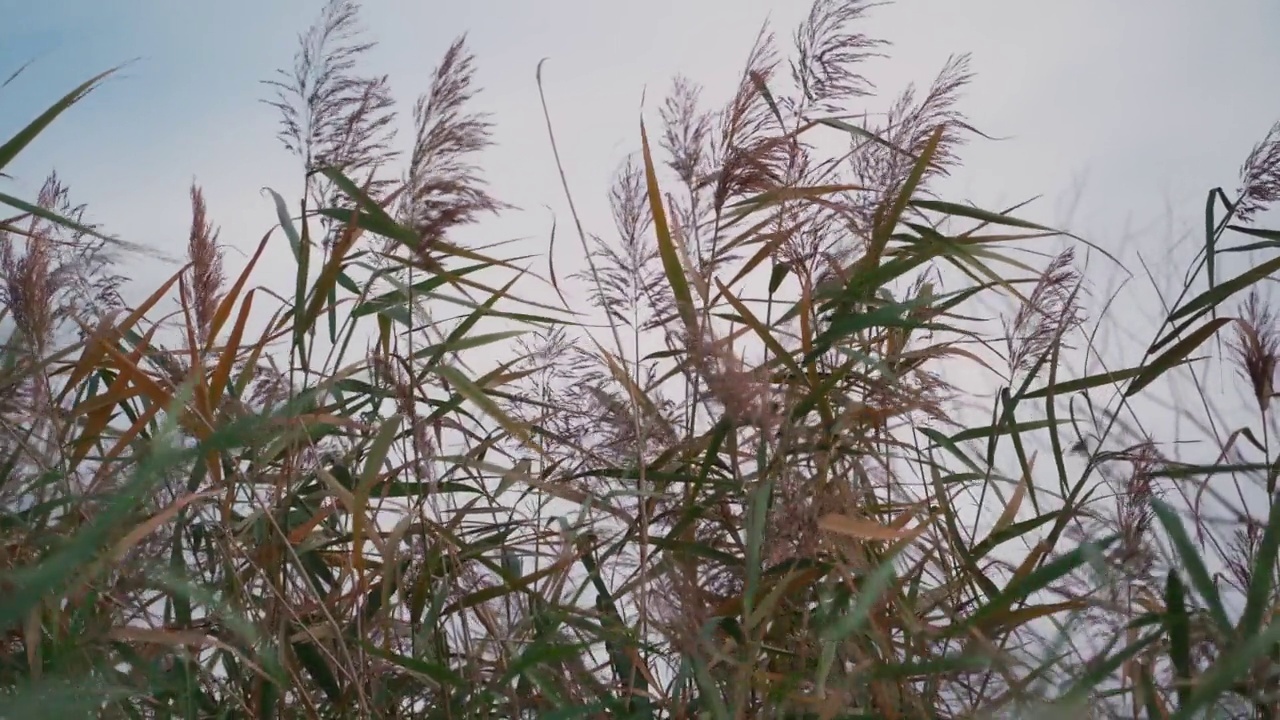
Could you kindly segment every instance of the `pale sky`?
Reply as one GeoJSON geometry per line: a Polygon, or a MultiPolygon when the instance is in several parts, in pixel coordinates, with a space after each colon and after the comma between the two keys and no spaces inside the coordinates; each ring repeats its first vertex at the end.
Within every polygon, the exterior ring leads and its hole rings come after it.
{"type": "MultiPolygon", "coordinates": [[[[963,153],[965,165],[946,188],[954,198],[994,207],[1040,194],[1045,198],[1023,213],[1050,222],[1070,219],[1069,228],[1121,255],[1167,243],[1169,221],[1197,223],[1205,189],[1218,183],[1234,189],[1237,165],[1280,113],[1279,5],[1272,0],[1087,0],[1072,2],[996,0],[904,0],[873,11],[867,32],[893,41],[890,59],[877,61],[868,73],[887,97],[912,80],[926,84],[951,52],[971,52],[976,77],[962,105],[979,129],[1004,141],[975,140],[963,153]]],[[[1,95],[0,129],[6,136],[84,78],[123,60],[140,59],[54,126],[9,169],[29,189],[55,167],[98,222],[125,238],[180,255],[188,224],[187,188],[194,177],[202,184],[225,242],[251,247],[275,219],[263,185],[292,198],[298,180],[292,160],[274,139],[276,117],[257,81],[290,62],[298,34],[316,18],[323,0],[226,0],[216,3],[126,0],[108,2],[0,0],[0,76],[34,58],[35,64],[1,95]]],[[[768,18],[785,38],[807,10],[808,2],[769,0],[620,3],[579,0],[437,2],[366,0],[363,19],[378,46],[370,68],[389,72],[406,112],[451,38],[467,31],[478,60],[482,107],[495,113],[497,146],[482,160],[497,196],[524,209],[483,226],[493,240],[528,235],[527,253],[545,248],[550,206],[563,216],[565,210],[545,134],[534,78],[536,62],[546,56],[547,89],[575,197],[594,230],[608,227],[603,190],[618,162],[637,146],[641,94],[648,85],[651,108],[678,71],[704,83],[713,99],[730,93],[758,27],[768,18]]]]}

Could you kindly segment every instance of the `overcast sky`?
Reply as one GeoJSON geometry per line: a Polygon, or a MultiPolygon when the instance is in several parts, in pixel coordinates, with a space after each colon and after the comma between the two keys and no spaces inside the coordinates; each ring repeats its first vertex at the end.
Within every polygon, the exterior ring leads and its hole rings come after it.
{"type": "MultiPolygon", "coordinates": [[[[1279,114],[1280,4],[1270,0],[1079,0],[1072,2],[905,0],[874,11],[868,31],[894,42],[890,60],[877,62],[869,75],[888,96],[912,80],[926,84],[951,52],[971,52],[977,77],[963,105],[979,128],[1003,141],[976,141],[964,152],[965,165],[950,184],[953,196],[992,206],[1044,195],[1029,213],[1054,222],[1075,202],[1070,227],[1118,253],[1157,241],[1171,220],[1196,219],[1205,188],[1219,183],[1234,188],[1236,166],[1279,114]]],[[[188,220],[187,188],[193,177],[203,185],[225,241],[248,247],[270,226],[274,213],[258,189],[268,185],[291,197],[297,178],[293,162],[274,139],[276,117],[258,80],[291,61],[296,35],[315,19],[323,0],[226,0],[214,4],[170,1],[1,0],[0,75],[34,58],[35,64],[2,94],[0,131],[10,134],[78,81],[131,57],[140,60],[52,128],[10,169],[31,189],[49,168],[57,168],[97,219],[125,238],[180,254],[188,220]]],[[[369,64],[389,73],[406,109],[453,36],[469,31],[485,91],[479,103],[496,115],[498,145],[483,161],[497,195],[524,209],[486,227],[495,239],[530,235],[530,251],[544,246],[549,215],[543,206],[563,207],[540,114],[534,73],[537,60],[547,56],[547,87],[572,186],[590,221],[604,227],[604,184],[620,160],[638,145],[637,121],[642,91],[665,92],[670,76],[683,71],[722,96],[732,87],[755,33],[766,18],[788,35],[809,3],[756,0],[626,3],[574,0],[439,2],[366,0],[364,22],[380,44],[369,64]]]]}

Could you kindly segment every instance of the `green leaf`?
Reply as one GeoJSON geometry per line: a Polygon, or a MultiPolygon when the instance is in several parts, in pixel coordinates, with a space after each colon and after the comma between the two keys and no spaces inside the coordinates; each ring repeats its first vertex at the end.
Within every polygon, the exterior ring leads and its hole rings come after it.
{"type": "Polygon", "coordinates": [[[442,360],[449,351],[456,348],[465,340],[465,336],[479,321],[483,317],[490,315],[494,306],[514,285],[523,276],[517,275],[509,280],[506,284],[475,309],[470,315],[456,326],[426,361],[427,366],[434,365],[442,360]]]}
{"type": "Polygon", "coordinates": [[[154,255],[161,255],[152,249],[114,237],[108,236],[93,228],[36,205],[7,194],[0,191],[0,202],[45,220],[97,239],[125,250],[136,252],[146,252],[154,255]]]}
{"type": "Polygon", "coordinates": [[[940,124],[930,136],[922,151],[892,202],[888,207],[884,215],[877,217],[870,242],[864,256],[856,265],[857,274],[873,270],[880,266],[883,254],[889,240],[916,190],[930,166],[944,134],[945,126],[940,124]]]}
{"type": "Polygon", "coordinates": [[[92,677],[71,679],[56,676],[22,683],[0,696],[0,718],[30,720],[90,720],[101,715],[104,704],[116,702],[135,694],[134,690],[108,683],[101,679],[92,677]]]}
{"type": "Polygon", "coordinates": [[[386,651],[367,641],[363,643],[364,650],[372,655],[387,661],[403,669],[431,680],[441,686],[465,687],[467,683],[464,679],[446,666],[386,651]]]}
{"type": "Polygon", "coordinates": [[[33,566],[26,566],[0,574],[0,585],[9,587],[0,603],[0,633],[21,623],[39,602],[67,585],[81,568],[94,560],[120,528],[127,525],[132,514],[145,502],[153,488],[163,481],[170,470],[196,454],[195,449],[174,447],[172,438],[180,410],[190,398],[191,389],[188,384],[176,395],[147,456],[136,465],[132,478],[112,494],[95,517],[60,549],[41,559],[33,566]]]}
{"type": "Polygon", "coordinates": [[[1060,511],[1049,511],[1037,517],[1011,524],[1003,529],[992,533],[971,548],[971,552],[974,559],[980,559],[993,549],[1003,543],[1022,536],[1055,519],[1060,515],[1060,511]]]}
{"type": "Polygon", "coordinates": [[[1054,427],[1060,423],[1054,423],[1047,420],[1039,420],[1035,421],[1027,421],[1010,424],[1006,423],[966,429],[949,437],[952,443],[958,443],[978,439],[990,438],[1013,433],[1020,433],[1054,427]]]}
{"type": "Polygon", "coordinates": [[[1280,623],[1274,623],[1263,632],[1244,638],[1243,642],[1227,651],[1221,652],[1215,662],[1197,678],[1194,688],[1187,702],[1180,707],[1172,720],[1189,720],[1197,716],[1200,710],[1218,701],[1239,681],[1250,674],[1258,658],[1272,651],[1280,640],[1280,623]]]}
{"type": "MultiPolygon", "coordinates": [[[[363,301],[352,310],[351,317],[357,318],[385,311],[390,308],[402,306],[408,303],[412,297],[428,295],[450,281],[447,275],[432,275],[426,279],[409,285],[402,289],[396,289],[363,301]]],[[[469,266],[450,271],[449,275],[460,277],[490,267],[492,264],[484,263],[469,266]]]]}
{"type": "Polygon", "coordinates": [[[496,402],[459,371],[447,365],[441,364],[430,368],[430,372],[443,378],[464,397],[477,405],[506,431],[530,447],[535,446],[527,428],[522,424],[513,419],[498,406],[496,402]]]}
{"type": "Polygon", "coordinates": [[[1028,601],[1032,595],[1071,573],[1088,561],[1090,556],[1104,550],[1116,541],[1114,536],[1097,543],[1088,543],[1060,556],[1023,576],[1014,578],[997,596],[975,611],[967,621],[950,626],[947,630],[948,635],[966,632],[971,628],[980,628],[993,621],[998,620],[1000,615],[1004,614],[1016,603],[1028,601]]]}
{"type": "Polygon", "coordinates": [[[1087,671],[1073,685],[1060,702],[1062,706],[1071,707],[1086,700],[1097,690],[1098,686],[1110,678],[1121,666],[1161,638],[1161,632],[1153,632],[1143,637],[1116,653],[1110,655],[1095,663],[1091,662],[1087,671]]]}
{"type": "Polygon", "coordinates": [[[1104,372],[1078,379],[1054,383],[1022,395],[1020,399],[1035,399],[1045,397],[1051,394],[1067,394],[1105,385],[1113,385],[1125,380],[1136,377],[1143,372],[1144,367],[1135,367],[1123,370],[1111,372],[1104,372]]]}
{"type": "Polygon", "coordinates": [[[790,271],[791,269],[790,264],[783,262],[775,262],[772,268],[769,284],[769,293],[771,296],[775,294],[790,271]]]}
{"type": "Polygon", "coordinates": [[[342,690],[337,677],[333,672],[327,661],[315,644],[308,640],[292,643],[293,651],[310,676],[332,701],[338,702],[342,696],[342,690]]]}
{"type": "Polygon", "coordinates": [[[942,201],[924,199],[911,201],[913,206],[954,216],[964,217],[990,223],[1054,233],[1053,229],[1031,222],[1012,217],[1008,215],[980,209],[975,207],[942,201]]]}
{"type": "Polygon", "coordinates": [[[378,478],[380,471],[393,443],[399,434],[399,429],[403,419],[402,415],[396,413],[383,422],[368,451],[366,459],[361,471],[356,492],[357,496],[364,496],[368,494],[378,478]]]}
{"type": "Polygon", "coordinates": [[[0,170],[2,170],[24,149],[60,115],[98,86],[106,78],[119,70],[121,65],[92,77],[64,96],[0,147],[0,170]]]}
{"type": "Polygon", "coordinates": [[[301,240],[299,233],[290,215],[286,201],[280,194],[269,188],[264,188],[271,196],[276,209],[278,222],[290,243],[296,258],[299,256],[301,240]]]}
{"type": "Polygon", "coordinates": [[[1274,585],[1275,571],[1277,559],[1280,554],[1280,502],[1272,501],[1268,521],[1258,548],[1250,575],[1250,583],[1247,594],[1246,604],[1238,626],[1238,636],[1244,638],[1253,636],[1261,630],[1266,616],[1273,606],[1272,592],[1274,585]]]}
{"type": "Polygon", "coordinates": [[[1207,605],[1211,617],[1221,632],[1229,636],[1234,630],[1226,613],[1216,586],[1199,553],[1194,545],[1181,520],[1170,506],[1158,499],[1152,499],[1151,503],[1154,514],[1165,530],[1177,551],[1182,563],[1202,601],[1207,605]]]}
{"type": "Polygon", "coordinates": [[[1280,242],[1280,231],[1268,229],[1262,229],[1236,225],[1229,225],[1228,228],[1234,231],[1244,234],[1261,238],[1275,242],[1280,242]]]}
{"type": "Polygon", "coordinates": [[[897,146],[882,138],[878,135],[864,128],[837,118],[824,118],[816,120],[817,123],[847,132],[854,137],[870,141],[914,161],[918,160],[917,156],[908,151],[897,146]]]}
{"type": "Polygon", "coordinates": [[[892,584],[896,577],[896,569],[894,560],[904,545],[899,543],[894,549],[879,559],[880,564],[860,584],[854,605],[849,612],[839,617],[819,631],[821,639],[827,642],[838,642],[845,639],[862,628],[869,618],[872,610],[892,584]]]}
{"type": "Polygon", "coordinates": [[[1125,397],[1131,397],[1170,370],[1186,362],[1186,357],[1224,325],[1231,322],[1231,318],[1217,318],[1210,321],[1177,343],[1153,361],[1144,366],[1125,391],[1125,397]]]}
{"type": "Polygon", "coordinates": [[[641,124],[642,151],[647,185],[647,191],[660,257],[667,280],[672,290],[680,316],[687,330],[694,332],[698,326],[694,311],[692,296],[682,263],[668,225],[645,126],[642,119],[641,124]]]}
{"type": "Polygon", "coordinates": [[[1178,686],[1179,706],[1186,705],[1190,694],[1192,674],[1190,623],[1185,600],[1185,589],[1176,569],[1170,569],[1166,582],[1164,623],[1169,639],[1169,656],[1175,672],[1175,677],[1179,682],[1178,686]]]}
{"type": "Polygon", "coordinates": [[[319,171],[332,182],[349,198],[357,203],[358,211],[353,214],[344,209],[324,209],[318,212],[324,215],[345,222],[357,221],[358,226],[382,236],[400,241],[415,250],[419,249],[422,240],[413,230],[397,222],[383,210],[381,206],[337,168],[329,167],[319,171]]]}
{"type": "Polygon", "coordinates": [[[1215,307],[1234,294],[1266,279],[1280,270],[1280,257],[1276,257],[1206,291],[1178,308],[1169,315],[1169,321],[1176,320],[1199,310],[1215,307]]]}

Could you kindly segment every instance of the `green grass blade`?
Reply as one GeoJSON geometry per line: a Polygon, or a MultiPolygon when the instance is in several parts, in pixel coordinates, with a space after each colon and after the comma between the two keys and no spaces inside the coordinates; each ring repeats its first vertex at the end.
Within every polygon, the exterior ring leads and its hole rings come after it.
{"type": "Polygon", "coordinates": [[[1280,623],[1274,623],[1262,632],[1243,639],[1242,643],[1228,651],[1220,653],[1216,661],[1198,678],[1186,704],[1182,705],[1171,720],[1190,720],[1198,716],[1201,710],[1220,700],[1239,681],[1250,674],[1256,661],[1262,656],[1273,651],[1280,638],[1280,623]]]}
{"type": "Polygon", "coordinates": [[[668,224],[645,126],[642,119],[641,124],[642,150],[648,198],[660,257],[666,278],[674,296],[679,314],[689,332],[698,333],[698,325],[694,310],[692,296],[682,263],[668,224]]]}
{"type": "Polygon", "coordinates": [[[1152,362],[1144,366],[1141,371],[1132,381],[1125,391],[1125,397],[1132,397],[1170,370],[1187,362],[1187,356],[1232,319],[1228,318],[1215,318],[1175,344],[1152,362]]]}
{"type": "Polygon", "coordinates": [[[1180,707],[1185,706],[1190,696],[1193,669],[1191,655],[1190,620],[1186,604],[1185,588],[1176,569],[1170,569],[1166,580],[1165,601],[1166,610],[1163,620],[1169,640],[1169,657],[1173,667],[1180,707]]]}
{"type": "Polygon", "coordinates": [[[1280,270],[1280,257],[1276,257],[1258,265],[1202,293],[1175,310],[1168,316],[1170,321],[1176,320],[1200,310],[1206,310],[1215,307],[1234,294],[1266,279],[1280,270]]]}
{"type": "Polygon", "coordinates": [[[59,116],[73,105],[82,99],[108,77],[119,70],[119,66],[92,77],[64,96],[0,147],[0,170],[2,170],[24,149],[59,116]]]}
{"type": "Polygon", "coordinates": [[[1206,604],[1211,617],[1221,632],[1230,636],[1235,631],[1226,613],[1217,588],[1199,553],[1194,545],[1181,520],[1169,505],[1160,500],[1152,499],[1151,504],[1157,519],[1164,528],[1176,550],[1201,600],[1206,604]]]}
{"type": "Polygon", "coordinates": [[[1280,554],[1280,503],[1273,499],[1267,524],[1262,538],[1256,551],[1254,563],[1250,573],[1250,583],[1246,598],[1246,604],[1238,626],[1238,636],[1244,638],[1251,637],[1260,631],[1267,616],[1273,609],[1273,592],[1277,558],[1280,554]]]}

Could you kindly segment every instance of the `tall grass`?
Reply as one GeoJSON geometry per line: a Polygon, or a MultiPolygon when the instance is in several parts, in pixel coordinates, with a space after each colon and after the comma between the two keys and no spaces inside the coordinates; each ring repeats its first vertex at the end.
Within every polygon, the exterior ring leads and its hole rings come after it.
{"type": "MultiPolygon", "coordinates": [[[[1204,247],[1141,358],[1120,369],[1102,368],[1093,339],[1109,305],[1091,297],[1078,255],[1107,255],[1084,240],[1009,215],[942,199],[935,191],[973,134],[958,104],[971,76],[964,55],[949,60],[926,88],[906,88],[877,115],[862,63],[888,47],[858,29],[868,2],[819,0],[795,34],[790,60],[766,28],[724,106],[709,106],[692,80],[676,78],[606,194],[615,228],[587,229],[566,181],[567,234],[586,264],[568,275],[457,243],[455,230],[508,207],[491,194],[473,158],[490,143],[491,119],[473,110],[475,61],[462,38],[449,47],[412,111],[412,138],[400,144],[389,79],[361,74],[367,49],[354,0],[330,0],[288,67],[267,84],[284,148],[299,160],[298,187],[268,193],[279,214],[239,273],[228,271],[213,209],[193,185],[187,262],[136,307],[123,307],[109,254],[139,251],[91,226],[55,177],[33,203],[0,193],[17,214],[0,222],[0,291],[11,330],[0,367],[0,548],[0,717],[435,718],[891,718],[1276,716],[1280,628],[1273,620],[1280,535],[1271,426],[1278,331],[1263,284],[1280,266],[1271,256],[1238,270],[1240,256],[1273,253],[1280,234],[1251,223],[1280,197],[1280,125],[1246,159],[1239,191],[1208,194],[1204,247]],[[1189,463],[1144,424],[1145,399],[1181,373],[1196,387],[1213,457],[1189,463]],[[1237,366],[1256,417],[1217,416],[1204,369],[1213,359],[1237,366]],[[295,253],[293,281],[283,291],[263,283],[262,249],[283,236],[295,253]],[[263,328],[253,328],[254,306],[271,308],[263,328]]],[[[104,77],[90,79],[0,147],[0,170],[104,77]]],[[[550,143],[558,156],[553,97],[543,97],[550,143]]]]}

